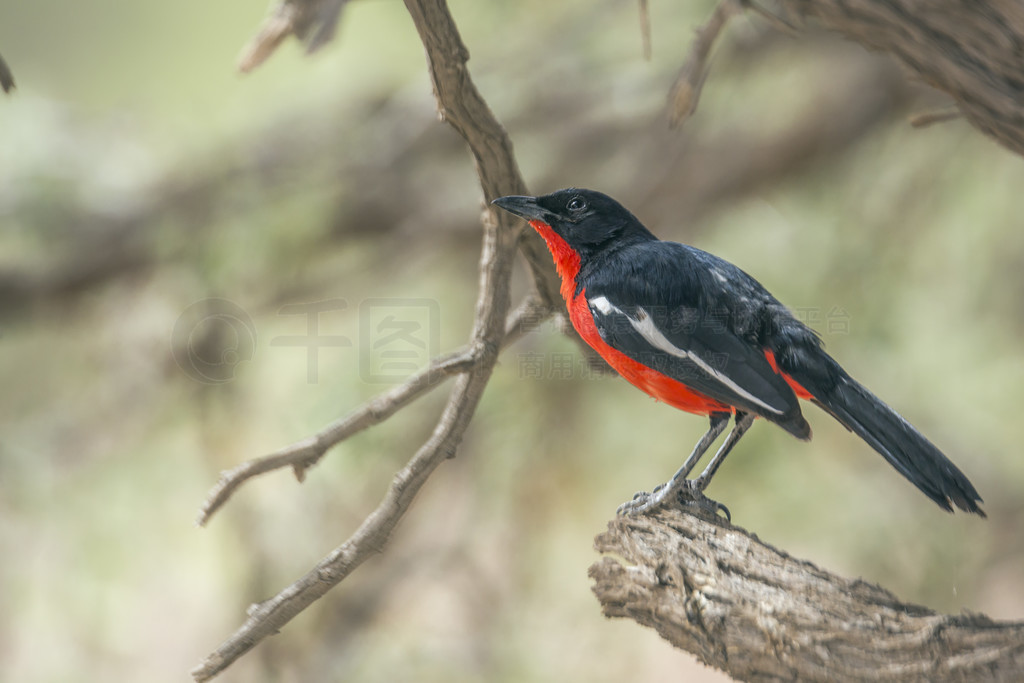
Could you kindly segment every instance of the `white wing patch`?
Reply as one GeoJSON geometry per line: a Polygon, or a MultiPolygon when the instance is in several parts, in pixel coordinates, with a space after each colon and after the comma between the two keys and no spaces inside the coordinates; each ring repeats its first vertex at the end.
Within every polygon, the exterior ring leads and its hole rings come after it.
{"type": "Polygon", "coordinates": [[[672,344],[656,326],[651,316],[641,307],[637,307],[637,318],[625,314],[604,296],[600,296],[589,300],[588,304],[606,316],[612,312],[624,315],[630,322],[633,328],[638,332],[654,347],[671,355],[688,360],[694,363],[709,375],[717,380],[738,395],[769,412],[781,416],[784,412],[769,405],[737,384],[731,379],[710,365],[697,355],[679,348],[672,344]]]}
{"type": "Polygon", "coordinates": [[[614,311],[621,313],[621,311],[610,303],[607,298],[601,296],[588,300],[589,305],[599,310],[602,314],[607,315],[614,311]]]}

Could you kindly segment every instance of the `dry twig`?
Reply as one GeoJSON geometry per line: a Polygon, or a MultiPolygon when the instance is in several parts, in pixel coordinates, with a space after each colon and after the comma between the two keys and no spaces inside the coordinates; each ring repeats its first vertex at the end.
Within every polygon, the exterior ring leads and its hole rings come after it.
{"type": "MultiPolygon", "coordinates": [[[[501,344],[507,338],[506,321],[512,264],[523,223],[505,214],[497,215],[489,206],[484,215],[484,236],[480,268],[480,287],[474,328],[469,346],[472,367],[458,376],[442,415],[432,435],[397,474],[380,505],[365,519],[353,535],[301,578],[270,599],[253,606],[245,623],[191,673],[196,681],[209,680],[313,603],[387,543],[392,530],[408,509],[421,486],[441,462],[454,455],[493,370],[501,344]]],[[[467,52],[444,0],[405,0],[425,48],[440,115],[465,139],[474,157],[486,202],[500,195],[526,192],[509,139],[476,89],[466,70],[467,52]]],[[[317,456],[315,440],[298,445],[299,459],[287,463],[288,455],[270,464],[305,466],[306,461],[317,456]]],[[[397,390],[398,399],[411,400],[420,386],[429,385],[428,376],[416,384],[415,379],[397,390]]],[[[531,301],[519,310],[524,313],[518,327],[537,318],[537,303],[531,301]]]]}
{"type": "Polygon", "coordinates": [[[744,10],[741,0],[721,0],[708,22],[698,29],[689,54],[669,94],[669,122],[671,127],[675,127],[684,122],[695,112],[709,69],[708,61],[713,45],[730,19],[744,10]]]}
{"type": "Polygon", "coordinates": [[[911,125],[916,128],[921,128],[930,126],[936,124],[946,122],[960,118],[962,115],[958,108],[954,106],[949,106],[938,109],[919,113],[910,117],[909,121],[911,125]]]}
{"type": "Polygon", "coordinates": [[[648,0],[639,0],[639,15],[641,32],[642,48],[642,53],[645,60],[650,61],[652,57],[651,34],[651,24],[648,0]]]}
{"type": "Polygon", "coordinates": [[[289,36],[295,36],[306,43],[306,54],[311,54],[327,43],[334,37],[341,12],[349,0],[282,0],[264,21],[257,34],[244,48],[238,62],[238,69],[245,73],[263,64],[289,36]]]}
{"type": "MultiPolygon", "coordinates": [[[[254,477],[290,466],[299,482],[303,481],[307,470],[316,464],[327,451],[360,431],[383,422],[402,408],[439,385],[450,376],[472,371],[481,360],[481,351],[477,348],[464,348],[455,352],[433,359],[429,366],[409,378],[403,383],[379,395],[311,436],[296,442],[269,455],[250,460],[222,473],[218,482],[210,491],[200,510],[196,523],[203,527],[218,509],[223,506],[240,486],[254,477]]],[[[551,315],[551,311],[532,297],[525,300],[510,317],[501,346],[505,347],[538,325],[551,315]]]]}

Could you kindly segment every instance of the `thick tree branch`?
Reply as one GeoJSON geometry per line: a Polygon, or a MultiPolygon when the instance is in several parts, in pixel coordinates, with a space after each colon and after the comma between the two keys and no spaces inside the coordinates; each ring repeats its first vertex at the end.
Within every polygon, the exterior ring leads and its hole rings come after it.
{"type": "Polygon", "coordinates": [[[903,603],[880,586],[841,577],[779,551],[740,528],[678,510],[668,510],[651,517],[615,519],[595,541],[596,548],[607,555],[589,568],[596,594],[607,617],[627,617],[657,630],[663,638],[740,681],[800,680],[805,681],[935,681],[1017,680],[1024,669],[1024,623],[997,623],[982,615],[945,616],[918,605],[903,603]]]}

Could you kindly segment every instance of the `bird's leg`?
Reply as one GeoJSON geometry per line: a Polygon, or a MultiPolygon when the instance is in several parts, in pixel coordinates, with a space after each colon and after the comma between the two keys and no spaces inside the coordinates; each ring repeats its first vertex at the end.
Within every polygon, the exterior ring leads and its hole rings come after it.
{"type": "MultiPolygon", "coordinates": [[[[708,430],[695,446],[688,458],[675,474],[671,480],[654,488],[651,493],[639,492],[634,495],[633,499],[619,506],[617,515],[638,514],[660,507],[664,502],[688,487],[686,477],[711,445],[725,429],[729,420],[729,414],[711,414],[710,419],[710,426],[708,430]]],[[[714,457],[718,459],[718,454],[714,457]]]]}
{"type": "Polygon", "coordinates": [[[743,435],[752,425],[755,418],[754,414],[737,411],[735,418],[735,425],[725,441],[701,474],[692,481],[691,487],[702,492],[710,482],[715,473],[731,450],[743,435]]]}
{"type": "Polygon", "coordinates": [[[705,496],[703,492],[713,476],[728,454],[743,435],[751,426],[755,418],[753,414],[737,411],[734,428],[701,474],[693,480],[685,480],[684,487],[679,490],[678,497],[680,502],[685,505],[693,505],[711,510],[714,515],[721,510],[731,523],[731,514],[726,506],[705,496]]]}

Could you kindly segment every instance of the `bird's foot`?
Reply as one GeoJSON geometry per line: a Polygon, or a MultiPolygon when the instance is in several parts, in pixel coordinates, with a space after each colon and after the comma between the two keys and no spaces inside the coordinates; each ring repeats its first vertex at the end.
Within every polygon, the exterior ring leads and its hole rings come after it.
{"type": "Polygon", "coordinates": [[[636,516],[656,509],[662,506],[670,497],[669,484],[662,484],[654,488],[652,492],[641,491],[634,494],[631,500],[620,505],[615,513],[619,516],[636,516]]]}
{"type": "Polygon", "coordinates": [[[727,521],[731,522],[731,514],[726,506],[703,495],[703,483],[700,478],[696,480],[684,480],[680,482],[675,487],[668,483],[657,486],[650,493],[642,491],[635,494],[631,500],[619,506],[616,515],[621,516],[636,516],[659,509],[674,499],[679,505],[686,507],[695,507],[717,518],[719,512],[723,513],[727,521]]]}
{"type": "Polygon", "coordinates": [[[713,517],[717,518],[720,511],[731,525],[731,513],[725,505],[706,496],[703,492],[702,482],[699,478],[695,480],[687,480],[685,485],[677,493],[677,501],[681,506],[695,508],[707,512],[713,517]]]}

